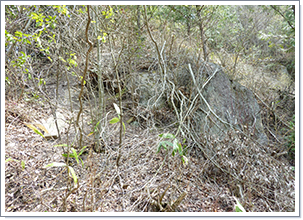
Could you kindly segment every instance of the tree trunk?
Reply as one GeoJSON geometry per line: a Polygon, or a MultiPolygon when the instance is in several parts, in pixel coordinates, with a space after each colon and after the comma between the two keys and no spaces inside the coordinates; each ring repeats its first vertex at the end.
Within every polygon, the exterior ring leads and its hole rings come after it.
{"type": "MultiPolygon", "coordinates": [[[[98,82],[99,100],[98,113],[96,122],[98,125],[97,124],[97,129],[95,133],[94,141],[96,146],[95,147],[96,152],[101,152],[100,138],[101,132],[101,128],[105,126],[102,122],[101,124],[101,122],[104,116],[105,108],[104,90],[102,73],[101,70],[101,62],[100,43],[100,39],[98,39],[97,42],[97,56],[98,68],[97,72],[98,78],[98,82]]],[[[95,35],[97,38],[99,29],[98,26],[99,22],[97,18],[95,17],[98,15],[94,14],[95,19],[94,20],[96,21],[95,28],[95,35]]],[[[96,8],[96,12],[98,8],[98,6],[97,5],[96,8]]]]}
{"type": "Polygon", "coordinates": [[[201,45],[202,43],[201,48],[202,46],[203,50],[204,61],[208,61],[208,53],[206,45],[206,41],[205,40],[203,24],[201,14],[202,7],[197,5],[196,5],[198,21],[199,31],[200,29],[201,45]]]}

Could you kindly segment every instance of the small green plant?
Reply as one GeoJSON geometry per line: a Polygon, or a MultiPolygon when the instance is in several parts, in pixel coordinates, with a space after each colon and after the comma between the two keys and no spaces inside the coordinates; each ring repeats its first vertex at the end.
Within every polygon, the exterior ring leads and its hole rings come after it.
{"type": "MultiPolygon", "coordinates": [[[[68,155],[69,157],[70,158],[75,158],[77,162],[78,165],[79,163],[79,158],[80,160],[83,168],[84,164],[83,161],[80,157],[84,152],[87,147],[88,146],[84,146],[77,155],[77,151],[73,148],[71,148],[72,153],[69,153],[69,155],[65,154],[66,153],[62,154],[62,156],[67,158],[68,155]]],[[[56,145],[53,147],[67,147],[67,144],[62,144],[60,145],[56,145]]]]}
{"type": "MultiPolygon", "coordinates": [[[[164,140],[160,142],[156,153],[159,153],[162,147],[167,151],[169,151],[170,148],[172,148],[172,156],[174,157],[177,152],[178,152],[184,165],[186,165],[188,164],[188,160],[185,155],[185,149],[175,136],[175,135],[168,133],[163,133],[165,134],[160,134],[159,136],[164,139],[168,139],[169,140],[164,140]],[[171,140],[173,141],[170,141],[171,140]]],[[[183,143],[184,145],[185,140],[184,138],[183,143]]]]}
{"type": "MultiPolygon", "coordinates": [[[[48,164],[43,167],[45,169],[51,167],[62,167],[66,169],[69,176],[73,178],[75,190],[76,189],[79,187],[78,178],[73,167],[68,165],[68,163],[53,162],[53,163],[48,164]]],[[[53,147],[68,147],[72,152],[73,153],[63,154],[61,155],[68,158],[75,158],[78,164],[79,164],[79,159],[81,160],[82,164],[83,167],[84,165],[82,159],[79,157],[84,151],[86,147],[86,146],[83,147],[79,153],[78,155],[77,152],[74,148],[73,148],[69,146],[66,144],[59,144],[61,145],[56,145],[53,147]]],[[[71,193],[67,194],[66,193],[66,197],[63,199],[66,200],[67,198],[71,193]]]]}

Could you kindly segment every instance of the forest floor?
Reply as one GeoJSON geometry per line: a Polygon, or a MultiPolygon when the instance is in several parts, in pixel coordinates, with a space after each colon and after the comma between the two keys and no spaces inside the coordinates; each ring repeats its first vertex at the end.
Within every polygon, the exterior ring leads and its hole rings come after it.
{"type": "MultiPolygon", "coordinates": [[[[72,158],[69,164],[74,170],[79,182],[74,184],[73,179],[68,173],[65,167],[44,167],[52,162],[65,163],[62,148],[55,145],[65,144],[72,140],[76,133],[73,129],[69,130],[69,140],[65,133],[61,133],[62,139],[46,140],[29,128],[26,123],[39,123],[52,115],[50,108],[46,105],[36,100],[26,101],[22,100],[6,99],[5,104],[5,157],[7,161],[5,165],[5,212],[58,212],[62,211],[73,212],[149,212],[167,211],[192,212],[235,212],[236,194],[238,200],[254,211],[269,211],[270,207],[258,206],[259,198],[242,198],[218,171],[211,170],[212,174],[206,175],[210,163],[198,148],[192,147],[187,153],[188,165],[184,165],[177,154],[173,157],[162,150],[156,154],[160,139],[159,134],[167,132],[172,128],[142,127],[135,123],[130,124],[126,123],[126,132],[124,136],[119,167],[116,163],[119,152],[119,123],[111,125],[108,121],[115,116],[113,106],[109,103],[107,108],[107,138],[104,142],[104,148],[101,153],[97,153],[92,150],[92,136],[89,135],[91,127],[88,122],[89,112],[87,102],[83,112],[84,124],[87,128],[84,139],[88,149],[81,157],[83,164],[72,158]]],[[[60,102],[59,109],[66,119],[70,118],[69,104],[60,102]]],[[[62,100],[67,94],[62,85],[60,92],[62,100]]],[[[279,163],[289,164],[286,158],[281,157],[279,163]]],[[[131,116],[126,109],[125,114],[127,121],[131,116]]],[[[294,178],[294,172],[290,174],[294,180],[294,178]]]]}
{"type": "MultiPolygon", "coordinates": [[[[116,166],[118,140],[118,131],[112,134],[112,140],[108,140],[110,145],[103,154],[98,154],[92,151],[91,155],[87,154],[83,156],[83,165],[77,164],[75,160],[71,161],[79,181],[79,188],[67,198],[67,211],[88,211],[92,209],[91,201],[93,197],[95,211],[107,212],[116,211],[158,211],[158,197],[164,196],[161,203],[165,207],[178,198],[185,191],[186,196],[178,207],[179,212],[214,212],[233,211],[235,202],[228,188],[218,185],[215,180],[207,179],[201,175],[204,163],[202,158],[195,152],[190,153],[188,166],[184,166],[179,158],[169,158],[162,152],[156,154],[158,137],[158,133],[128,125],[122,151],[122,157],[118,170],[116,166]],[[88,171],[93,170],[93,174],[88,171]]],[[[65,194],[71,178],[69,178],[65,169],[57,167],[43,168],[44,166],[53,162],[64,162],[62,155],[63,151],[60,147],[53,147],[61,141],[47,141],[27,127],[25,123],[41,120],[49,115],[49,108],[42,109],[41,106],[26,102],[17,102],[6,100],[6,130],[5,134],[6,150],[5,159],[12,158],[13,160],[6,163],[5,174],[6,189],[5,199],[7,212],[56,212],[61,210],[65,194]],[[23,167],[21,161],[25,162],[23,167]]]]}

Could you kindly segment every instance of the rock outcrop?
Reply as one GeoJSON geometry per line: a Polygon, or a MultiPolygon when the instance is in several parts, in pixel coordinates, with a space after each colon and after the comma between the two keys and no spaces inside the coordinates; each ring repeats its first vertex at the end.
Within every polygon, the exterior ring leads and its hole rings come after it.
{"type": "MultiPolygon", "coordinates": [[[[196,133],[209,135],[219,137],[224,137],[227,131],[231,129],[235,129],[248,135],[262,144],[267,144],[267,138],[264,132],[260,113],[261,113],[259,106],[252,92],[241,84],[230,79],[219,65],[211,63],[201,62],[193,58],[187,57],[180,65],[166,65],[166,75],[159,74],[159,70],[150,70],[151,68],[141,69],[137,69],[141,72],[134,72],[130,73],[123,71],[119,71],[121,79],[128,92],[132,92],[138,99],[140,106],[153,111],[168,108],[175,112],[174,104],[178,111],[183,113],[190,111],[187,117],[191,121],[196,133]],[[194,111],[189,109],[189,105],[195,101],[195,107],[194,111]]],[[[103,54],[102,68],[105,82],[110,83],[115,89],[115,83],[114,68],[105,64],[112,63],[110,54],[103,54]]],[[[154,65],[156,63],[150,62],[154,65]]]]}
{"type": "Polygon", "coordinates": [[[263,128],[260,108],[252,92],[247,88],[234,81],[230,80],[226,74],[223,71],[221,67],[215,64],[209,64],[210,69],[206,75],[213,76],[205,86],[201,92],[206,101],[201,102],[201,108],[197,109],[196,118],[202,122],[196,126],[197,130],[204,133],[208,133],[212,135],[222,136],[225,131],[235,128],[254,138],[256,140],[261,144],[267,144],[267,138],[264,132],[263,128]],[[209,118],[206,122],[207,114],[209,118]]]}
{"type": "MultiPolygon", "coordinates": [[[[267,137],[264,132],[262,122],[260,108],[253,94],[249,89],[234,81],[230,80],[219,65],[208,63],[203,63],[198,66],[191,64],[192,72],[189,68],[188,63],[169,72],[167,78],[166,86],[168,89],[163,93],[164,97],[159,97],[163,83],[159,83],[159,77],[156,77],[152,74],[145,73],[137,74],[137,83],[143,86],[137,88],[137,92],[140,96],[140,104],[145,106],[154,105],[157,109],[169,104],[167,96],[171,93],[172,87],[169,87],[170,84],[174,84],[176,93],[181,92],[186,97],[187,103],[196,102],[195,106],[195,110],[191,112],[191,122],[197,134],[205,134],[219,138],[224,137],[227,131],[231,129],[235,129],[248,135],[261,144],[267,144],[267,137]]],[[[181,104],[175,96],[175,104],[179,112],[181,104]]],[[[186,112],[185,108],[182,113],[186,112]]]]}

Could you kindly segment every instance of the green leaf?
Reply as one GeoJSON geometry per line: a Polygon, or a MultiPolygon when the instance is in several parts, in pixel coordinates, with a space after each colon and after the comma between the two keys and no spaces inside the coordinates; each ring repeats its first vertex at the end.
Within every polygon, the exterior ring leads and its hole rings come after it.
{"type": "Polygon", "coordinates": [[[81,161],[82,167],[84,167],[84,164],[82,159],[80,158],[79,158],[81,161]]]}
{"type": "Polygon", "coordinates": [[[159,153],[161,149],[162,145],[159,144],[158,148],[157,149],[156,153],[159,153]]]}
{"type": "Polygon", "coordinates": [[[71,149],[76,160],[79,165],[79,161],[77,153],[75,149],[73,148],[71,148],[71,149]]]}
{"type": "Polygon", "coordinates": [[[173,147],[173,143],[169,141],[165,141],[167,145],[173,147]]]}
{"type": "Polygon", "coordinates": [[[75,185],[76,187],[77,181],[77,177],[73,168],[69,166],[68,168],[69,168],[70,173],[72,176],[74,180],[75,185]]]}
{"type": "Polygon", "coordinates": [[[49,164],[44,166],[43,168],[52,167],[64,167],[68,166],[64,163],[52,162],[54,163],[49,164]]]}
{"type": "Polygon", "coordinates": [[[188,164],[188,160],[187,157],[183,156],[182,155],[181,159],[183,163],[183,165],[187,166],[186,165],[188,164]]]}
{"type": "Polygon", "coordinates": [[[44,84],[44,79],[40,79],[38,83],[39,87],[41,84],[44,84]]]}
{"type": "Polygon", "coordinates": [[[172,148],[173,145],[174,144],[169,141],[161,141],[159,144],[157,152],[158,154],[159,150],[160,152],[162,145],[164,149],[167,150],[167,146],[171,146],[172,148]]]}
{"type": "MultiPolygon", "coordinates": [[[[74,158],[75,157],[73,153],[72,155],[70,152],[69,156],[70,158],[74,158]]],[[[62,156],[67,157],[67,154],[62,154],[62,156]]]]}
{"type": "Polygon", "coordinates": [[[15,36],[20,37],[22,37],[23,34],[21,33],[23,32],[17,31],[15,32],[15,36]]]}
{"type": "Polygon", "coordinates": [[[114,124],[120,121],[119,118],[115,117],[116,118],[111,119],[109,123],[112,124],[114,124]]]}
{"type": "Polygon", "coordinates": [[[234,197],[236,201],[237,204],[235,206],[235,211],[238,212],[246,212],[244,208],[240,203],[236,197],[234,197]]]}
{"type": "Polygon", "coordinates": [[[125,134],[126,130],[124,122],[122,122],[123,128],[124,128],[124,132],[125,134]]]}
{"type": "Polygon", "coordinates": [[[97,130],[98,125],[99,125],[101,121],[102,120],[98,121],[94,128],[95,133],[97,130]]]}
{"type": "Polygon", "coordinates": [[[11,84],[8,77],[6,75],[5,81],[10,85],[11,84]]]}
{"type": "Polygon", "coordinates": [[[76,67],[78,66],[77,62],[75,60],[71,60],[69,61],[70,65],[72,65],[76,67]]]}
{"type": "Polygon", "coordinates": [[[6,162],[14,161],[18,162],[19,161],[11,158],[9,158],[4,161],[6,162]]]}
{"type": "Polygon", "coordinates": [[[160,141],[157,152],[158,154],[159,150],[160,152],[162,145],[164,149],[167,150],[167,146],[166,141],[162,141],[161,143],[160,141]]]}
{"type": "Polygon", "coordinates": [[[236,205],[235,210],[237,212],[244,212],[237,206],[236,205]]]}
{"type": "Polygon", "coordinates": [[[24,171],[25,168],[25,163],[22,159],[21,164],[21,166],[24,171]]]}
{"type": "MultiPolygon", "coordinates": [[[[78,155],[78,156],[82,155],[82,154],[87,147],[88,146],[84,146],[81,150],[79,154],[78,155]]],[[[81,159],[81,158],[80,157],[80,159],[81,159]]]]}
{"type": "Polygon", "coordinates": [[[175,137],[175,135],[169,133],[166,133],[158,135],[163,138],[167,138],[174,139],[175,137]]]}
{"type": "Polygon", "coordinates": [[[176,144],[178,145],[178,151],[180,156],[183,156],[183,149],[181,143],[176,144]]]}

